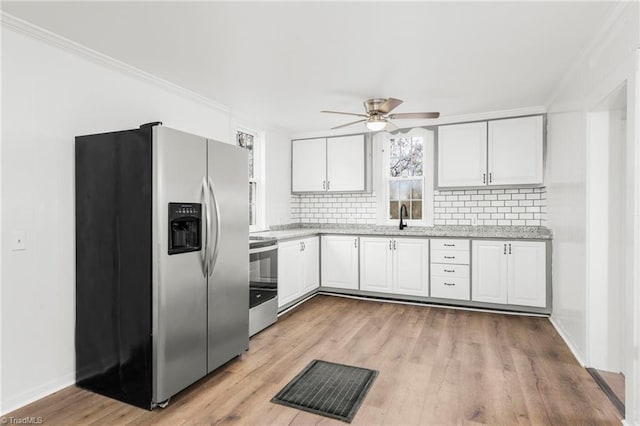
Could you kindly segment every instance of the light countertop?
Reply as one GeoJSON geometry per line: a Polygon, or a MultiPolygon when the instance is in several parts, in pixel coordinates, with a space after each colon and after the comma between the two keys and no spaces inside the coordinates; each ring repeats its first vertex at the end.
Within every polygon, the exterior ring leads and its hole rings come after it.
{"type": "Polygon", "coordinates": [[[257,232],[249,234],[254,238],[275,238],[279,241],[317,235],[347,235],[370,236],[390,236],[435,237],[468,238],[475,239],[479,238],[498,239],[526,239],[547,240],[552,239],[552,233],[548,228],[535,226],[459,226],[407,227],[401,231],[395,226],[313,224],[290,224],[292,225],[277,226],[268,231],[257,232]]]}

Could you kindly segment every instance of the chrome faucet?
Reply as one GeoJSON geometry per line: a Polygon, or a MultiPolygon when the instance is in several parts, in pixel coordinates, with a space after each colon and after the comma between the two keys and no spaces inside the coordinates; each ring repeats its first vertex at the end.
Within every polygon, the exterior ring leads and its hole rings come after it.
{"type": "Polygon", "coordinates": [[[405,218],[408,217],[406,205],[404,204],[402,204],[400,210],[400,218],[399,229],[402,230],[408,226],[407,224],[403,222],[403,209],[404,211],[404,216],[405,218]]]}

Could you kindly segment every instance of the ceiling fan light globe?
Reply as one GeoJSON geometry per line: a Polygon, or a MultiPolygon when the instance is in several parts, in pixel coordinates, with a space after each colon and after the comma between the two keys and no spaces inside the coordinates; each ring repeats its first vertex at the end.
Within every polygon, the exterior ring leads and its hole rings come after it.
{"type": "Polygon", "coordinates": [[[378,119],[374,120],[369,120],[366,122],[366,126],[369,130],[374,131],[379,131],[383,130],[386,126],[387,125],[387,121],[383,119],[378,119]]]}

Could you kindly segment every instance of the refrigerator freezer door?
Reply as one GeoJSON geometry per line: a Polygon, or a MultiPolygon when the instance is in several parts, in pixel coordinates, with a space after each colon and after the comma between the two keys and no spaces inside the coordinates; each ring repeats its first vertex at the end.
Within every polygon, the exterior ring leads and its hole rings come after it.
{"type": "Polygon", "coordinates": [[[210,187],[212,193],[211,202],[212,225],[209,238],[211,242],[210,273],[208,284],[208,371],[210,372],[248,349],[249,333],[249,284],[248,267],[249,263],[248,246],[249,237],[248,174],[248,155],[246,150],[232,145],[209,140],[207,157],[210,187]],[[217,240],[217,247],[213,246],[217,240]]]}
{"type": "Polygon", "coordinates": [[[206,220],[202,224],[202,249],[198,251],[168,255],[169,228],[168,215],[168,203],[202,203],[203,214],[206,206],[202,197],[208,192],[203,186],[206,182],[206,139],[157,125],[153,130],[154,173],[153,188],[154,198],[153,221],[153,338],[153,365],[154,371],[153,400],[156,404],[162,402],[207,374],[207,284],[203,268],[207,239],[206,220]]]}

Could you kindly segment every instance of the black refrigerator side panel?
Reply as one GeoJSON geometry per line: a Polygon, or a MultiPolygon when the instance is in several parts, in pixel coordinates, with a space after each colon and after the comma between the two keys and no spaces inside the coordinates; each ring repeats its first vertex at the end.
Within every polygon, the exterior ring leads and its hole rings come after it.
{"type": "Polygon", "coordinates": [[[152,156],[151,128],[77,137],[75,149],[76,175],[76,321],[75,338],[76,360],[76,382],[80,387],[147,409],[151,409],[152,391],[152,156]]]}

